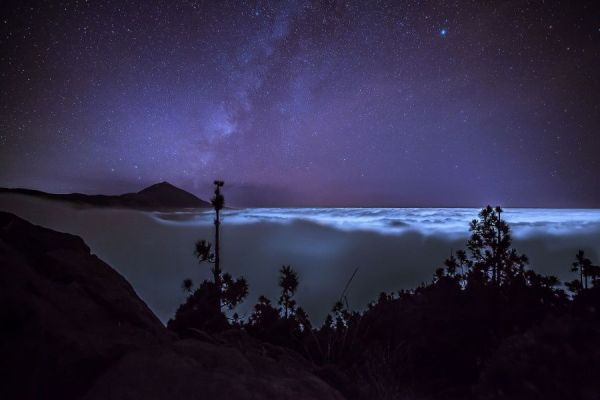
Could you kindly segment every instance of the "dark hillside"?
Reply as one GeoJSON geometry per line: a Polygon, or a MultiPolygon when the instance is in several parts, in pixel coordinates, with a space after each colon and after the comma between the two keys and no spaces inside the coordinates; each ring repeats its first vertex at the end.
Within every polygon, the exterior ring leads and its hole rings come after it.
{"type": "Polygon", "coordinates": [[[195,340],[180,340],[166,329],[137,295],[129,283],[109,266],[95,256],[79,237],[35,226],[11,214],[0,212],[0,355],[0,399],[130,399],[134,398],[157,399],[235,399],[258,398],[281,399],[342,399],[340,395],[315,375],[315,367],[294,352],[254,340],[237,331],[213,336],[198,332],[195,340]]]}

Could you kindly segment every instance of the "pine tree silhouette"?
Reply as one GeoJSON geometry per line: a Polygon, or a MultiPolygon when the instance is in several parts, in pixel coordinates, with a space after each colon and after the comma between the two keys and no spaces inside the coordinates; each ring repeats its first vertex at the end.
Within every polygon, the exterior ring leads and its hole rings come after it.
{"type": "Polygon", "coordinates": [[[501,207],[493,208],[489,205],[480,211],[479,218],[471,221],[469,228],[471,235],[467,243],[467,252],[460,250],[444,262],[446,271],[436,271],[436,275],[447,275],[458,279],[464,288],[466,278],[473,284],[488,284],[494,286],[500,286],[511,282],[515,279],[524,277],[525,267],[528,263],[528,258],[524,255],[518,253],[512,246],[512,240],[509,225],[500,217],[503,211],[501,207]]]}
{"type": "Polygon", "coordinates": [[[187,278],[183,280],[182,285],[182,289],[185,293],[190,294],[192,291],[193,287],[193,283],[192,279],[188,278],[187,278]]]}
{"type": "Polygon", "coordinates": [[[290,315],[295,313],[295,307],[296,303],[293,297],[298,287],[299,283],[297,272],[289,266],[283,266],[280,270],[279,285],[281,289],[281,295],[278,303],[282,308],[284,318],[288,319],[290,315]]]}

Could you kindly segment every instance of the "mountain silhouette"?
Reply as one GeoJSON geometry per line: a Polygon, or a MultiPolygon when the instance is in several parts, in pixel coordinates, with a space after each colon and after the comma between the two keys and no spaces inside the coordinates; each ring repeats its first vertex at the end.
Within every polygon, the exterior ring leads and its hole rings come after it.
{"type": "Polygon", "coordinates": [[[184,208],[211,207],[209,203],[202,200],[196,196],[165,181],[158,183],[150,186],[136,193],[122,195],[121,197],[125,199],[130,199],[135,202],[146,203],[165,207],[184,208]]]}
{"type": "Polygon", "coordinates": [[[85,206],[127,208],[153,210],[184,208],[201,208],[210,207],[209,203],[188,192],[173,185],[167,182],[161,182],[143,189],[136,193],[128,193],[120,195],[89,195],[80,193],[60,194],[48,193],[36,190],[19,188],[0,188],[0,193],[10,193],[26,195],[52,200],[63,201],[85,206]]]}

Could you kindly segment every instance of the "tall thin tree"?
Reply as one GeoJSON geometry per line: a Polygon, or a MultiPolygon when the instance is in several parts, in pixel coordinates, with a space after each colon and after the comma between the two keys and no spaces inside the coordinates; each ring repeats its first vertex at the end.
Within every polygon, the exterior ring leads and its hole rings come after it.
{"type": "Polygon", "coordinates": [[[292,298],[298,287],[299,281],[297,272],[289,266],[281,266],[280,272],[279,285],[281,289],[281,294],[279,302],[283,309],[285,319],[288,319],[291,313],[295,313],[295,306],[296,302],[292,298]]]}
{"type": "Polygon", "coordinates": [[[218,297],[221,298],[222,284],[221,278],[220,257],[220,212],[224,206],[224,197],[221,193],[220,189],[224,186],[224,182],[219,180],[214,181],[215,188],[214,195],[211,201],[216,214],[214,219],[215,231],[215,248],[214,263],[213,274],[218,297]]]}

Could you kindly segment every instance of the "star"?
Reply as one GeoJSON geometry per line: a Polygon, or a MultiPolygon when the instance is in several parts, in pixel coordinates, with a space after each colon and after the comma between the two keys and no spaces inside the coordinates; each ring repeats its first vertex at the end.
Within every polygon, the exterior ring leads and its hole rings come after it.
{"type": "MultiPolygon", "coordinates": [[[[599,52],[594,39],[600,38],[598,20],[579,2],[570,2],[557,13],[555,7],[498,7],[490,2],[463,4],[425,0],[417,7],[396,7],[396,0],[336,2],[336,7],[317,7],[304,2],[240,1],[221,8],[198,0],[183,2],[176,7],[143,7],[144,0],[132,0],[115,11],[90,1],[79,7],[55,7],[40,1],[37,9],[18,1],[0,21],[2,27],[0,77],[2,82],[0,144],[0,186],[42,187],[55,191],[76,187],[78,191],[115,192],[115,182],[136,190],[139,175],[146,183],[163,180],[190,189],[221,177],[253,188],[253,204],[273,203],[273,195],[262,190],[265,184],[276,187],[282,202],[290,198],[288,186],[294,185],[294,204],[350,204],[362,206],[388,204],[449,204],[443,185],[469,187],[453,198],[453,205],[474,204],[501,190],[520,204],[553,205],[559,190],[571,204],[600,206],[600,185],[594,174],[600,145],[596,119],[600,105],[599,52]],[[363,197],[352,178],[363,174],[375,190],[363,197]],[[487,161],[487,148],[512,161],[494,164],[487,161]],[[571,171],[551,179],[548,170],[571,171]],[[29,23],[42,15],[46,24],[29,23]],[[459,174],[454,172],[455,159],[460,159],[459,174]],[[53,27],[53,35],[47,35],[46,25],[53,27]],[[519,106],[510,104],[515,96],[519,106]]],[[[246,206],[244,195],[230,200],[246,206]]]]}

